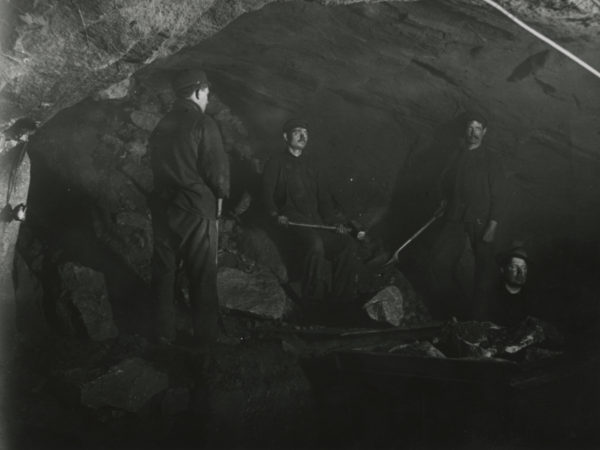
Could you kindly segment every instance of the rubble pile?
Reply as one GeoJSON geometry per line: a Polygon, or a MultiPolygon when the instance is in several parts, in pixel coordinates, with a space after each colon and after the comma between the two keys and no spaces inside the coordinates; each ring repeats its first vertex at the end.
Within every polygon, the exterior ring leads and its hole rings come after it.
{"type": "Polygon", "coordinates": [[[553,325],[533,317],[528,317],[517,326],[509,328],[499,326],[491,322],[478,322],[474,321],[460,322],[453,320],[447,323],[436,336],[429,340],[422,340],[379,348],[388,352],[408,356],[416,356],[440,358],[457,358],[480,359],[498,358],[516,361],[527,361],[543,359],[561,354],[564,343],[564,338],[553,325]]]}

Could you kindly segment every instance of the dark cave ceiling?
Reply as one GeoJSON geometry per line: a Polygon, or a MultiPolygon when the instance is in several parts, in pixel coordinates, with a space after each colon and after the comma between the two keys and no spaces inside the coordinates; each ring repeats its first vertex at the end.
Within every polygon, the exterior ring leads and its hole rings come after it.
{"type": "MultiPolygon", "coordinates": [[[[143,66],[171,55],[183,48],[199,44],[245,13],[259,10],[270,2],[266,0],[218,0],[212,1],[124,0],[69,2],[54,0],[1,0],[0,108],[4,121],[24,114],[43,120],[91,94],[120,81],[126,86],[128,77],[143,66]]],[[[320,5],[332,6],[334,11],[342,11],[335,5],[356,4],[372,22],[369,26],[355,31],[358,37],[368,29],[394,32],[388,27],[412,28],[412,34],[405,31],[400,35],[414,40],[416,49],[433,36],[454,33],[461,28],[474,45],[489,48],[494,46],[509,47],[506,37],[511,34],[522,35],[509,21],[479,0],[428,0],[360,3],[346,0],[305,2],[312,7],[320,5]],[[421,16],[419,21],[411,23],[410,10],[421,16]],[[402,19],[408,13],[408,20],[402,19]]],[[[600,8],[598,0],[499,0],[500,4],[598,68],[597,44],[600,27],[600,8]]],[[[484,73],[505,62],[482,59],[474,69],[478,70],[485,64],[492,64],[484,73]]],[[[515,60],[548,48],[541,45],[523,55],[515,55],[515,60]]],[[[277,36],[268,46],[279,43],[281,36],[277,36]]],[[[390,48],[394,58],[398,58],[397,51],[390,48]]],[[[527,38],[532,46],[536,45],[532,38],[527,38]]]]}

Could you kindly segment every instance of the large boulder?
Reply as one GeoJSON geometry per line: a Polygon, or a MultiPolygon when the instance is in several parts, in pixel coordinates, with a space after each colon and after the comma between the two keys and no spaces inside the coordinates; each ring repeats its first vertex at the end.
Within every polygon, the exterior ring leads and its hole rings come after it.
{"type": "MultiPolygon", "coordinates": [[[[32,226],[38,234],[62,248],[68,248],[71,258],[101,268],[117,291],[124,292],[133,284],[137,291],[150,284],[150,263],[152,255],[152,232],[149,196],[153,189],[153,179],[148,151],[148,138],[155,124],[170,109],[172,98],[164,104],[156,94],[143,90],[120,102],[88,100],[58,114],[40,130],[31,142],[30,148],[33,162],[38,168],[39,174],[32,182],[30,201],[34,213],[32,226]]],[[[236,152],[238,147],[246,148],[243,125],[214,94],[211,98],[210,114],[215,116],[223,134],[227,152],[236,152]]]]}
{"type": "Polygon", "coordinates": [[[247,273],[238,269],[230,268],[221,268],[218,274],[218,281],[219,297],[221,306],[234,310],[242,311],[274,319],[282,319],[291,313],[293,304],[280,285],[276,277],[267,270],[261,270],[251,273],[247,273]]]}
{"type": "Polygon", "coordinates": [[[137,412],[149,402],[152,397],[168,388],[168,376],[152,367],[149,363],[139,357],[134,357],[109,368],[106,372],[84,383],[80,387],[81,403],[86,406],[92,408],[110,407],[130,412],[137,412]]]}
{"type": "MultiPolygon", "coordinates": [[[[137,297],[149,283],[150,240],[147,196],[153,187],[145,146],[151,125],[166,109],[173,95],[168,82],[181,68],[204,67],[216,94],[230,107],[211,111],[224,132],[227,149],[249,148],[263,159],[282,150],[281,123],[294,113],[311,117],[311,138],[308,149],[325,168],[332,168],[330,180],[337,201],[351,218],[360,218],[366,211],[387,208],[392,240],[403,241],[429,218],[437,203],[436,182],[457,141],[457,113],[472,105],[491,116],[486,143],[500,150],[514,181],[521,187],[515,218],[519,223],[502,222],[503,233],[518,225],[520,233],[575,236],[596,239],[599,191],[598,176],[596,132],[598,95],[594,77],[553,52],[488,7],[467,2],[422,2],[406,1],[333,6],[328,2],[276,2],[261,9],[265,1],[238,1],[193,2],[118,2],[109,9],[87,2],[77,13],[68,5],[47,9],[48,2],[31,2],[21,11],[13,11],[16,26],[0,66],[9,73],[2,93],[6,102],[49,119],[32,144],[32,160],[39,171],[31,195],[38,218],[37,231],[48,234],[48,241],[77,254],[71,257],[102,269],[114,291],[121,293],[118,305],[137,297]],[[86,94],[126,78],[139,68],[134,77],[104,95],[120,100],[94,101],[86,94]],[[193,45],[171,58],[153,59],[179,49],[182,42],[193,45]],[[233,18],[252,9],[221,32],[205,40],[233,18]],[[240,124],[247,128],[250,147],[237,132],[240,124]],[[55,113],[85,96],[87,100],[70,109],[55,113]],[[154,100],[138,102],[140,93],[154,100]],[[48,35],[65,37],[49,42],[48,35]],[[321,39],[325,29],[330,39],[321,39]],[[27,52],[27,63],[19,59],[27,52]]],[[[598,22],[593,1],[568,1],[559,9],[552,0],[535,2],[558,37],[594,36],[598,22]],[[561,14],[587,22],[552,21],[561,14]]],[[[592,63],[599,57],[595,47],[584,39],[574,39],[572,49],[592,63]]],[[[541,20],[522,0],[508,0],[525,18],[541,20]]],[[[413,246],[425,245],[433,233],[424,234],[413,246]]],[[[272,271],[284,282],[281,264],[272,271]]]]}
{"type": "Polygon", "coordinates": [[[398,270],[392,267],[387,267],[373,272],[362,278],[363,289],[366,284],[377,293],[362,306],[370,318],[376,321],[386,322],[395,326],[409,326],[421,324],[431,321],[431,317],[426,307],[421,300],[406,277],[398,270]]]}

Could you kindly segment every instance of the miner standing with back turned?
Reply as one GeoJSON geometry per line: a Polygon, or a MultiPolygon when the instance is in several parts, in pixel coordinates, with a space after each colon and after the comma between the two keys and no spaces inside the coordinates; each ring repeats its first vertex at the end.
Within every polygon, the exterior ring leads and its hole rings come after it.
{"type": "Polygon", "coordinates": [[[216,281],[217,267],[216,257],[218,238],[216,221],[220,213],[221,200],[229,195],[229,165],[217,124],[205,112],[208,103],[209,85],[206,75],[203,71],[194,69],[181,72],[174,79],[173,86],[177,99],[172,109],[157,125],[150,137],[151,164],[154,177],[154,189],[151,207],[154,236],[154,252],[152,262],[152,286],[156,304],[156,332],[159,342],[168,343],[175,339],[174,285],[178,264],[181,260],[189,279],[193,326],[195,339],[200,344],[211,344],[218,338],[218,298],[216,281]]]}

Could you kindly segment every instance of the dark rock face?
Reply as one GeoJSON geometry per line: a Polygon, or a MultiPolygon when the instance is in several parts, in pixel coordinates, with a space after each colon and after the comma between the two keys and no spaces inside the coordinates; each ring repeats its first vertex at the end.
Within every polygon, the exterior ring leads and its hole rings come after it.
{"type": "MultiPolygon", "coordinates": [[[[240,446],[284,447],[280,443],[316,441],[311,431],[329,426],[327,414],[315,415],[314,390],[294,357],[282,352],[280,342],[250,344],[222,350],[209,374],[197,368],[206,362],[190,348],[153,349],[141,339],[127,355],[115,354],[117,325],[125,341],[144,324],[151,309],[149,288],[152,235],[147,197],[153,186],[146,147],[148,133],[174,100],[168,81],[180,68],[204,67],[212,83],[210,113],[215,117],[234,165],[233,194],[226,212],[233,217],[223,227],[222,254],[229,258],[221,272],[224,305],[281,319],[290,305],[280,286],[289,276],[262,216],[259,185],[261,163],[282,148],[281,123],[293,114],[310,117],[310,151],[328,171],[337,202],[351,217],[364,223],[375,240],[390,250],[428,219],[438,203],[436,184],[443,167],[456,149],[458,113],[471,106],[482,110],[491,117],[486,141],[501,154],[514,189],[512,213],[502,224],[502,239],[528,238],[539,264],[532,264],[532,281],[560,293],[562,285],[573,283],[592,294],[600,263],[597,241],[599,185],[597,80],[479,2],[400,1],[384,3],[324,2],[269,2],[264,0],[153,2],[67,2],[22,0],[9,2],[15,25],[3,38],[0,60],[0,108],[5,119],[25,113],[47,121],[31,141],[32,183],[27,231],[42,243],[40,252],[25,252],[19,273],[37,275],[48,269],[74,287],[59,308],[73,335],[87,334],[102,351],[89,353],[91,361],[77,365],[72,354],[63,355],[69,368],[63,378],[77,393],[76,406],[87,411],[79,417],[62,409],[65,436],[82,424],[81,436],[97,426],[107,447],[129,434],[149,440],[161,435],[165,447],[198,445],[198,422],[207,447],[240,446]],[[40,267],[31,254],[42,253],[40,267]]],[[[501,2],[596,66],[600,64],[597,48],[598,12],[596,0],[508,0],[501,2]]],[[[395,278],[401,290],[427,269],[428,244],[436,232],[434,226],[409,248],[404,265],[406,275],[395,278]]],[[[34,320],[39,320],[39,289],[21,293],[34,320]]],[[[30,401],[50,425],[55,417],[36,399],[30,401]]],[[[57,407],[50,381],[37,387],[57,407]]],[[[43,292],[54,300],[69,289],[43,292]]],[[[430,354],[432,349],[419,346],[406,351],[430,354]]],[[[40,426],[34,415],[26,420],[33,430],[40,426]]],[[[388,281],[369,285],[376,290],[395,283],[388,281]]],[[[406,299],[419,298],[411,287],[406,299]]]]}
{"type": "MultiPolygon", "coordinates": [[[[188,0],[174,3],[166,0],[140,1],[85,2],[77,5],[51,1],[34,2],[27,0],[5,2],[0,5],[4,24],[0,38],[2,53],[0,57],[0,79],[2,90],[2,114],[8,118],[24,114],[35,115],[37,119],[46,119],[58,111],[79,101],[90,93],[107,87],[114,83],[119,85],[143,65],[170,54],[186,46],[194,45],[218,32],[233,20],[248,12],[257,10],[268,4],[269,0],[254,0],[218,1],[207,3],[188,0]]],[[[501,3],[524,20],[548,32],[552,37],[565,40],[593,38],[599,27],[598,6],[594,0],[541,1],[508,0],[501,3]]],[[[472,47],[472,54],[476,56],[485,45],[490,28],[480,16],[492,14],[490,8],[468,0],[443,7],[448,19],[469,23],[469,28],[480,36],[478,44],[472,47]],[[454,11],[455,5],[477,12],[465,15],[454,11]]],[[[505,20],[491,27],[495,37],[504,38],[511,35],[505,20]]],[[[414,30],[428,27],[441,16],[434,13],[429,20],[410,23],[414,30]]],[[[404,11],[396,12],[392,2],[390,19],[400,23],[409,17],[404,11]]],[[[352,4],[354,0],[322,0],[323,5],[352,4]]],[[[369,16],[374,17],[379,6],[366,3],[369,16]]],[[[394,4],[413,4],[417,2],[398,0],[394,4]]],[[[449,29],[438,29],[438,36],[447,33],[449,29]]],[[[430,7],[432,2],[418,2],[430,7]]],[[[115,88],[113,95],[122,89],[115,88]]],[[[422,66],[432,66],[425,61],[422,66]]]]}
{"type": "Polygon", "coordinates": [[[39,183],[33,182],[32,204],[34,210],[32,221],[34,225],[46,217],[51,217],[55,219],[41,226],[48,232],[55,234],[64,246],[75,248],[81,254],[86,254],[93,258],[95,247],[102,244],[109,251],[120,256],[122,263],[137,276],[143,279],[148,277],[148,253],[151,248],[152,239],[148,221],[149,215],[144,195],[152,183],[147,160],[142,158],[145,153],[145,145],[140,142],[148,133],[140,130],[125,118],[126,112],[112,104],[88,103],[86,107],[69,111],[64,115],[57,116],[51,127],[37,138],[30,153],[37,163],[39,183]],[[75,133],[67,131],[72,129],[75,123],[75,133]]]}
{"type": "MultiPolygon", "coordinates": [[[[229,206],[233,211],[242,193],[250,193],[249,225],[260,225],[259,183],[261,162],[282,148],[281,123],[291,115],[304,114],[310,118],[309,152],[328,170],[336,199],[349,216],[364,223],[375,238],[383,238],[388,250],[405,239],[429,218],[439,200],[436,189],[440,172],[455,152],[459,129],[456,119],[462,110],[473,106],[489,114],[490,122],[486,142],[502,156],[513,190],[511,213],[500,224],[500,244],[516,239],[525,240],[540,263],[538,273],[561,271],[559,253],[576,260],[577,249],[585,249],[586,274],[600,267],[597,237],[600,168],[596,153],[597,92],[595,79],[489,9],[464,3],[406,2],[325,7],[314,3],[291,2],[271,5],[239,18],[218,34],[171,57],[150,64],[132,78],[130,95],[119,100],[86,101],[53,117],[33,138],[31,152],[35,172],[31,198],[31,225],[56,248],[105,273],[113,304],[127,312],[146,306],[152,240],[146,196],[153,189],[145,143],[150,129],[174,99],[168,81],[182,67],[203,66],[213,84],[209,112],[218,120],[230,155],[241,169],[233,174],[235,197],[229,206]]],[[[284,281],[287,275],[269,238],[249,230],[241,249],[284,281]]],[[[427,269],[429,245],[436,234],[435,225],[406,251],[403,270],[418,288],[416,279],[427,269]]],[[[583,40],[567,42],[572,50],[592,62],[597,56],[583,40]]],[[[525,17],[532,13],[524,2],[515,2],[525,17]]],[[[548,20],[553,12],[542,8],[548,20]]],[[[578,25],[571,31],[584,33],[578,25]]]]}
{"type": "MultiPolygon", "coordinates": [[[[281,149],[280,123],[292,114],[306,114],[311,120],[309,150],[332,170],[332,183],[344,209],[368,223],[383,210],[390,211],[392,241],[400,241],[428,218],[437,205],[436,181],[447,160],[453,155],[460,130],[454,120],[465,108],[474,107],[485,111],[491,119],[486,142],[501,154],[514,185],[513,212],[502,228],[505,236],[518,232],[527,238],[541,231],[559,234],[573,233],[591,239],[598,208],[596,125],[597,80],[488,8],[436,2],[405,2],[328,7],[301,3],[274,4],[240,18],[216,36],[169,59],[154,63],[139,74],[142,83],[159,90],[167,88],[165,81],[174,68],[189,65],[206,67],[218,93],[244,121],[255,141],[254,150],[266,156],[281,149]],[[320,30],[327,30],[327,39],[323,38],[320,30]]],[[[570,42],[568,47],[584,59],[594,62],[598,56],[582,41],[570,42]]]]}
{"type": "MultiPolygon", "coordinates": [[[[154,187],[147,153],[147,140],[151,122],[166,112],[165,105],[160,103],[160,98],[142,91],[139,95],[126,101],[93,101],[85,102],[56,116],[31,143],[31,154],[34,161],[34,180],[31,187],[29,228],[32,234],[41,240],[45,259],[50,266],[62,261],[77,261],[103,273],[106,278],[106,287],[120,330],[146,333],[149,326],[150,302],[149,283],[153,240],[147,197],[154,187]],[[132,316],[138,317],[137,321],[131,321],[132,316]]],[[[245,130],[239,122],[215,96],[210,107],[223,131],[227,150],[235,154],[246,145],[245,130]]]]}
{"type": "Polygon", "coordinates": [[[51,1],[34,2],[26,1],[4,2],[0,5],[5,20],[1,38],[0,81],[2,89],[1,108],[3,118],[19,116],[28,112],[39,120],[47,119],[61,109],[78,102],[91,93],[127,78],[144,64],[206,38],[243,13],[264,6],[263,0],[237,1],[198,2],[194,0],[175,2],[158,0],[150,3],[143,1],[85,2],[77,5],[51,1]]]}

